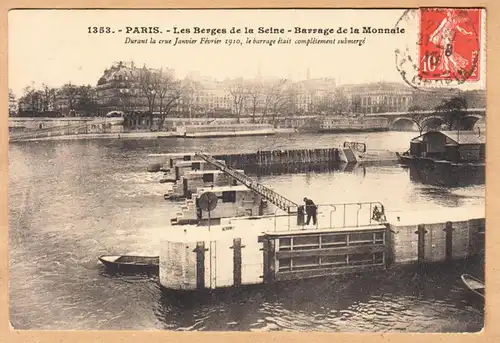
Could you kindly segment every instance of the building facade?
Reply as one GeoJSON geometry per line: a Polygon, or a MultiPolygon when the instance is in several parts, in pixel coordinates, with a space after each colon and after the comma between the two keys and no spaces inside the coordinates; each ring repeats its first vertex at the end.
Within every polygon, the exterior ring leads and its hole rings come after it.
{"type": "Polygon", "coordinates": [[[309,79],[308,79],[294,83],[292,86],[296,91],[295,105],[300,112],[306,112],[308,113],[317,112],[322,105],[331,106],[335,100],[336,80],[333,78],[321,78],[309,79]]]}
{"type": "Polygon", "coordinates": [[[351,112],[367,114],[374,113],[397,112],[406,112],[412,104],[413,92],[411,89],[403,84],[393,83],[387,83],[382,82],[363,85],[348,85],[342,86],[348,96],[351,112]]]}
{"type": "Polygon", "coordinates": [[[105,70],[103,75],[98,81],[96,88],[97,101],[99,114],[104,115],[111,111],[138,112],[147,112],[149,108],[148,103],[148,99],[142,94],[136,81],[138,69],[132,64],[120,62],[113,65],[108,69],[105,70]]]}

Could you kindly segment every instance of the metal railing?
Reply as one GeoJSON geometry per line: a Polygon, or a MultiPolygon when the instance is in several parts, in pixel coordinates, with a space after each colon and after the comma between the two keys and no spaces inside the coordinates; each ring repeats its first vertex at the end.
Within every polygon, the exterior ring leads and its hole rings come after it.
{"type": "Polygon", "coordinates": [[[253,180],[249,176],[231,168],[209,155],[199,152],[196,155],[239,182],[263,197],[280,209],[290,214],[297,212],[298,205],[292,201],[279,194],[267,187],[253,180]]]}
{"type": "Polygon", "coordinates": [[[278,224],[278,219],[284,216],[274,216],[274,231],[297,229],[330,229],[352,227],[361,227],[387,223],[387,219],[385,213],[385,206],[380,202],[356,202],[354,203],[347,203],[325,204],[317,205],[316,224],[310,222],[309,226],[306,223],[307,213],[304,213],[304,221],[297,221],[297,217],[290,221],[290,214],[287,221],[283,220],[281,224],[282,230],[278,224]],[[291,223],[296,223],[303,222],[303,224],[292,225],[291,223]]]}

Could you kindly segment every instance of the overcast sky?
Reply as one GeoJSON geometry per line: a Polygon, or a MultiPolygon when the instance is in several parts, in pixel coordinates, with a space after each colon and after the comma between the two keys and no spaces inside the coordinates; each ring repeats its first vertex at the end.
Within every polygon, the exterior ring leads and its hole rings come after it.
{"type": "MultiPolygon", "coordinates": [[[[163,32],[174,27],[192,29],[196,26],[207,28],[249,28],[267,27],[292,29],[297,26],[305,28],[344,28],[368,26],[380,28],[393,28],[402,14],[403,10],[238,10],[163,10],[19,10],[9,12],[9,86],[18,96],[24,87],[33,81],[56,87],[66,83],[95,85],[105,70],[115,61],[133,61],[138,65],[146,64],[152,67],[169,67],[175,69],[178,77],[183,77],[191,71],[220,79],[242,76],[248,78],[256,76],[259,68],[263,77],[284,77],[296,80],[305,79],[308,68],[312,78],[335,77],[340,84],[382,81],[403,82],[395,66],[395,48],[404,49],[407,45],[415,49],[417,28],[416,22],[407,24],[407,34],[391,35],[351,35],[337,34],[329,36],[287,33],[279,35],[223,35],[218,37],[244,40],[246,36],[261,39],[291,38],[291,40],[312,38],[325,39],[333,38],[366,39],[363,45],[272,45],[252,45],[234,46],[205,44],[175,46],[164,44],[124,44],[126,37],[134,39],[175,39],[175,34],[163,32]],[[158,26],[163,34],[125,34],[126,26],[158,26]],[[88,34],[88,26],[110,26],[115,34],[88,34]]],[[[183,39],[215,36],[190,34],[176,36],[183,39]]],[[[484,84],[484,76],[483,83],[467,87],[476,89],[484,84]]]]}

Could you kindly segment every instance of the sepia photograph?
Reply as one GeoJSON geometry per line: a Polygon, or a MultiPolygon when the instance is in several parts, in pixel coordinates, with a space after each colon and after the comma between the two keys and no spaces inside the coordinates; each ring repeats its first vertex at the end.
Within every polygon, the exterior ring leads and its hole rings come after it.
{"type": "Polygon", "coordinates": [[[15,9],[8,13],[8,304],[10,326],[16,330],[153,330],[168,331],[477,333],[484,329],[485,316],[486,23],[485,8],[432,8],[404,9],[66,9],[15,9]]]}

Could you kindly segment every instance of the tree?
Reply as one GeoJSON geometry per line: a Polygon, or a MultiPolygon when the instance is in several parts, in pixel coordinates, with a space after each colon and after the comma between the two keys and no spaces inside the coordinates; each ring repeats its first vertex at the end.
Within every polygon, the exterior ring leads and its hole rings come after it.
{"type": "Polygon", "coordinates": [[[8,102],[9,108],[9,116],[16,116],[18,113],[18,105],[16,97],[12,90],[9,87],[9,94],[8,92],[9,98],[8,97],[9,104],[8,102]]]}
{"type": "Polygon", "coordinates": [[[229,92],[232,98],[233,109],[237,117],[237,122],[240,123],[240,118],[243,111],[245,107],[248,96],[247,92],[247,88],[242,77],[232,81],[229,86],[229,92]]]}
{"type": "Polygon", "coordinates": [[[267,85],[264,89],[264,94],[265,94],[262,112],[261,119],[261,123],[263,119],[268,113],[270,110],[272,113],[273,122],[275,125],[275,118],[277,113],[283,105],[285,97],[285,87],[289,81],[285,79],[280,79],[279,81],[273,82],[267,85]]]}
{"type": "Polygon", "coordinates": [[[32,83],[24,88],[22,97],[19,99],[20,111],[31,111],[34,115],[38,114],[41,110],[41,96],[40,92],[36,89],[36,85],[33,81],[32,83]]]}
{"type": "Polygon", "coordinates": [[[427,116],[428,118],[428,116],[424,111],[423,107],[416,105],[414,105],[409,108],[410,119],[417,127],[419,131],[419,134],[422,135],[423,131],[427,129],[427,127],[424,121],[427,116]]]}
{"type": "Polygon", "coordinates": [[[157,73],[156,77],[154,78],[156,82],[155,85],[156,94],[158,99],[159,107],[159,123],[158,127],[160,131],[163,128],[164,122],[166,118],[170,112],[178,103],[178,101],[181,97],[181,91],[180,82],[176,80],[174,74],[172,70],[166,70],[160,69],[157,73]]]}
{"type": "Polygon", "coordinates": [[[67,107],[70,113],[72,113],[76,108],[77,102],[80,94],[80,90],[78,86],[74,85],[72,85],[70,81],[68,84],[63,85],[61,89],[59,91],[59,96],[60,96],[66,99],[67,103],[67,107]]]}
{"type": "Polygon", "coordinates": [[[258,82],[253,82],[248,84],[247,85],[247,91],[246,89],[247,96],[247,100],[249,103],[249,108],[251,113],[252,119],[252,123],[255,123],[255,119],[256,113],[260,103],[262,92],[263,87],[262,83],[258,82]]]}
{"type": "Polygon", "coordinates": [[[158,74],[154,70],[147,68],[145,64],[142,68],[137,70],[135,74],[135,81],[140,92],[147,99],[148,107],[148,112],[150,120],[150,128],[152,127],[153,121],[153,115],[155,107],[155,102],[157,98],[158,78],[158,74]]]}
{"type": "Polygon", "coordinates": [[[440,105],[436,106],[435,111],[436,114],[442,117],[444,124],[447,126],[448,130],[459,129],[463,119],[467,114],[467,110],[468,106],[467,101],[464,97],[456,96],[452,98],[444,101],[440,105]]]}
{"type": "Polygon", "coordinates": [[[42,89],[38,92],[40,92],[41,104],[41,111],[45,112],[46,111],[51,111],[55,109],[56,95],[56,89],[52,88],[45,84],[42,84],[42,89]]]}
{"type": "Polygon", "coordinates": [[[120,106],[122,111],[125,112],[134,112],[136,108],[137,103],[136,100],[136,94],[134,89],[124,88],[120,89],[119,88],[118,98],[119,96],[120,106]]]}
{"type": "Polygon", "coordinates": [[[274,86],[272,91],[273,95],[272,100],[272,122],[275,127],[276,125],[276,116],[281,113],[285,109],[289,99],[288,97],[287,90],[286,86],[288,85],[288,80],[283,79],[274,86]]]}
{"type": "Polygon", "coordinates": [[[96,90],[92,86],[88,85],[86,86],[80,86],[78,90],[78,97],[76,105],[76,109],[84,112],[88,117],[96,113],[98,108],[96,90]]]}
{"type": "Polygon", "coordinates": [[[181,89],[179,102],[179,106],[181,111],[187,111],[190,119],[192,119],[193,112],[196,113],[201,109],[197,106],[198,102],[199,95],[202,88],[200,84],[194,80],[188,77],[187,77],[181,81],[180,88],[181,89]]]}

